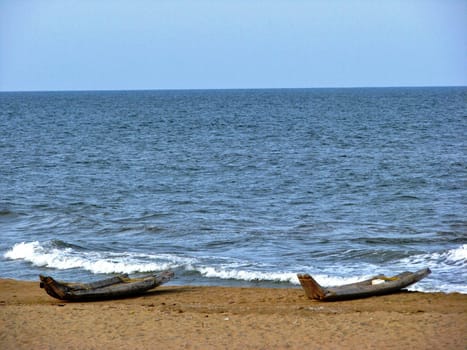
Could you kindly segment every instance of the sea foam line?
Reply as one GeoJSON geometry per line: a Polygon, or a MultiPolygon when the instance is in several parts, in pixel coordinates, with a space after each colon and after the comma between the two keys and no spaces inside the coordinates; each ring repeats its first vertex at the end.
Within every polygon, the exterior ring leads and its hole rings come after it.
{"type": "Polygon", "coordinates": [[[467,267],[467,244],[464,244],[459,247],[440,252],[434,252],[426,254],[420,254],[408,257],[401,260],[402,263],[410,265],[415,265],[426,266],[434,268],[450,267],[454,266],[459,267],[467,267]]]}
{"type": "MultiPolygon", "coordinates": [[[[373,276],[378,273],[399,273],[401,269],[406,270],[415,270],[420,268],[429,267],[439,276],[444,273],[449,275],[457,274],[465,268],[467,253],[467,245],[444,251],[411,256],[392,263],[390,271],[378,271],[379,266],[366,266],[362,268],[349,266],[341,268],[348,271],[347,275],[335,276],[331,271],[336,270],[331,266],[319,270],[309,267],[295,268],[291,271],[271,271],[270,266],[266,267],[251,261],[240,261],[227,258],[216,258],[223,260],[222,264],[212,261],[217,257],[185,257],[169,254],[152,255],[148,254],[127,252],[120,253],[110,252],[90,252],[78,251],[70,247],[56,247],[52,244],[35,242],[23,242],[16,244],[4,254],[5,259],[22,260],[29,262],[35,266],[59,269],[59,270],[81,268],[95,274],[104,273],[133,273],[159,271],[169,269],[178,269],[189,272],[198,272],[202,277],[230,280],[283,282],[300,285],[295,273],[310,273],[321,284],[325,286],[335,286],[359,281],[373,276]],[[360,271],[356,276],[355,271],[360,271]]],[[[433,275],[409,288],[409,290],[455,292],[467,293],[467,284],[449,284],[433,275]]]]}
{"type": "Polygon", "coordinates": [[[210,267],[199,267],[195,269],[204,276],[210,278],[230,279],[235,280],[242,280],[251,282],[256,281],[262,281],[285,282],[296,284],[299,284],[296,274],[292,272],[264,272],[244,270],[210,267]]]}
{"type": "Polygon", "coordinates": [[[3,257],[14,260],[25,260],[36,266],[42,267],[53,268],[62,270],[66,269],[81,268],[96,274],[101,273],[128,273],[158,271],[176,268],[182,265],[193,263],[193,259],[171,256],[166,254],[158,256],[136,253],[118,253],[92,252],[77,252],[70,248],[48,248],[36,241],[32,242],[22,242],[14,245],[13,248],[5,253],[3,257]]]}
{"type": "MultiPolygon", "coordinates": [[[[132,273],[156,271],[179,268],[188,272],[196,272],[207,278],[217,278],[227,280],[236,280],[252,282],[257,281],[270,281],[300,285],[295,271],[269,272],[243,268],[243,264],[237,261],[219,266],[210,266],[198,259],[165,254],[157,255],[151,255],[139,253],[89,252],[78,252],[69,247],[62,248],[50,247],[35,240],[34,242],[23,242],[16,244],[4,254],[5,259],[22,260],[29,262],[35,266],[59,269],[60,270],[80,268],[96,274],[103,273],[132,273]]],[[[317,279],[327,285],[335,285],[359,281],[358,277],[347,278],[331,277],[324,275],[318,275],[317,279]]]]}

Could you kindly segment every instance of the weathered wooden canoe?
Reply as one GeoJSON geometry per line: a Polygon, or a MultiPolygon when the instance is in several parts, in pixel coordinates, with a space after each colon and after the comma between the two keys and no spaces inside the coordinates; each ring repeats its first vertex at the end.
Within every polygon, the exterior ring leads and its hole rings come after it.
{"type": "Polygon", "coordinates": [[[133,296],[141,294],[151,289],[155,288],[168,281],[175,275],[170,271],[163,271],[162,273],[154,275],[149,275],[138,278],[131,278],[126,274],[115,276],[114,277],[89,283],[74,283],[58,281],[49,276],[40,275],[40,287],[45,289],[48,295],[61,300],[80,301],[102,299],[112,299],[133,296]]]}
{"type": "Polygon", "coordinates": [[[332,287],[323,287],[316,282],[309,274],[297,274],[298,278],[308,298],[317,300],[326,301],[344,300],[361,298],[373,296],[393,293],[397,292],[406,287],[419,281],[431,273],[430,269],[426,268],[415,272],[405,272],[391,277],[387,277],[383,275],[379,275],[367,280],[355,283],[332,287]]]}

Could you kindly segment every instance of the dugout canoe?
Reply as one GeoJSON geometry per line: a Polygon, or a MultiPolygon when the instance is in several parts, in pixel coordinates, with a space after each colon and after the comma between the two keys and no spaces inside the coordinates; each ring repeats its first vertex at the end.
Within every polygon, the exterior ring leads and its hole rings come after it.
{"type": "Polygon", "coordinates": [[[51,296],[60,300],[79,301],[122,298],[139,295],[145,292],[155,288],[169,281],[175,274],[171,271],[164,271],[158,274],[148,275],[137,278],[131,278],[126,274],[118,275],[110,278],[88,283],[84,283],[66,282],[58,281],[49,276],[40,275],[40,287],[44,289],[51,296]]]}
{"type": "Polygon", "coordinates": [[[426,268],[415,272],[404,272],[388,278],[384,275],[378,275],[370,279],[355,283],[332,287],[324,287],[319,284],[308,274],[298,274],[297,276],[303,289],[308,298],[323,301],[329,301],[344,300],[362,298],[379,295],[389,294],[398,292],[404,288],[417,282],[424,278],[431,273],[430,269],[426,268]]]}

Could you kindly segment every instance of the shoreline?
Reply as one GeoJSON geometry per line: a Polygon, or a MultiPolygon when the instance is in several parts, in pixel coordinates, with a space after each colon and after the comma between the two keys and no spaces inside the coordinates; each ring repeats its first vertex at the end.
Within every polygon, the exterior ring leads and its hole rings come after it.
{"type": "Polygon", "coordinates": [[[350,301],[328,302],[313,301],[306,298],[302,288],[225,287],[191,286],[162,286],[137,297],[106,301],[84,302],[68,302],[55,299],[47,295],[39,286],[39,282],[29,282],[0,278],[0,349],[58,348],[79,349],[100,349],[128,347],[134,349],[216,349],[220,348],[239,349],[302,349],[306,347],[314,349],[399,349],[403,347],[414,349],[461,349],[467,347],[467,294],[407,292],[350,301]]]}

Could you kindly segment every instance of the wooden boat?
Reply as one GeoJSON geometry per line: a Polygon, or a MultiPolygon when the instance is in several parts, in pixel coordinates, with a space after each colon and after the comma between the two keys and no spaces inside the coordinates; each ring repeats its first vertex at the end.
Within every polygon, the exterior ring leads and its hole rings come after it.
{"type": "Polygon", "coordinates": [[[74,283],[58,281],[49,276],[40,275],[40,287],[45,289],[48,295],[61,300],[80,301],[102,299],[112,299],[133,296],[141,294],[151,289],[155,288],[168,281],[175,275],[170,271],[163,271],[162,273],[154,275],[149,275],[138,278],[131,278],[126,274],[115,276],[110,278],[89,283],[74,283]]]}
{"type": "Polygon", "coordinates": [[[323,287],[316,282],[309,274],[297,274],[298,278],[308,298],[323,301],[347,300],[394,293],[402,289],[419,281],[431,273],[430,269],[426,268],[415,272],[405,272],[391,277],[387,277],[383,275],[379,275],[367,280],[355,283],[332,287],[323,287]]]}

